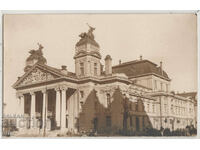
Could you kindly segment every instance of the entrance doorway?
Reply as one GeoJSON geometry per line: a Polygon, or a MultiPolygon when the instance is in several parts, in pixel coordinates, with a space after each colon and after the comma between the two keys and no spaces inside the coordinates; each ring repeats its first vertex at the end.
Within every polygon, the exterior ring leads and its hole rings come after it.
{"type": "Polygon", "coordinates": [[[98,128],[98,118],[96,116],[94,119],[94,131],[96,132],[98,128]]]}
{"type": "Polygon", "coordinates": [[[140,118],[136,117],[136,131],[139,131],[139,119],[140,118]]]}

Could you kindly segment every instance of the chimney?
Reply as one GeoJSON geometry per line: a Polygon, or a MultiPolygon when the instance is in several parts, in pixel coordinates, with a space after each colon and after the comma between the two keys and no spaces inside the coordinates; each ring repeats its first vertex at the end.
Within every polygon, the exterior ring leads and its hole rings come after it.
{"type": "Polygon", "coordinates": [[[121,58],[119,61],[119,65],[121,65],[121,58]]]}
{"type": "Polygon", "coordinates": [[[107,75],[112,74],[112,59],[110,55],[107,55],[105,59],[105,74],[107,75]]]}
{"type": "Polygon", "coordinates": [[[142,59],[142,55],[140,55],[140,62],[142,59]]]}
{"type": "Polygon", "coordinates": [[[161,73],[163,76],[163,70],[162,61],[160,61],[160,67],[161,73]]]}
{"type": "Polygon", "coordinates": [[[67,66],[63,65],[61,67],[61,72],[65,74],[67,74],[68,73],[67,68],[67,66]]]}

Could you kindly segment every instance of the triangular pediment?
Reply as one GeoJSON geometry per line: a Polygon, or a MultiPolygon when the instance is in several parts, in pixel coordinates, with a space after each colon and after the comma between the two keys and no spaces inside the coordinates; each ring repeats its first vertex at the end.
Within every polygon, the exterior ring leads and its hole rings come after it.
{"type": "Polygon", "coordinates": [[[26,73],[14,84],[14,88],[24,86],[35,84],[43,82],[45,82],[56,79],[62,76],[60,75],[59,74],[55,72],[55,73],[51,70],[46,67],[36,66],[38,65],[34,66],[32,67],[34,68],[32,68],[26,73]]]}

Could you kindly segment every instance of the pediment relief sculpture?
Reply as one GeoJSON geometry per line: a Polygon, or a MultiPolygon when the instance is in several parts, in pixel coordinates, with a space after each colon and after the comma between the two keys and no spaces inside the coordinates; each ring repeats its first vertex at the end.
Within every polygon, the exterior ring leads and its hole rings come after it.
{"type": "Polygon", "coordinates": [[[20,84],[20,86],[25,85],[27,85],[41,82],[46,81],[47,81],[57,78],[57,76],[47,72],[42,71],[41,69],[35,68],[31,71],[33,72],[28,73],[30,74],[24,78],[20,84]]]}

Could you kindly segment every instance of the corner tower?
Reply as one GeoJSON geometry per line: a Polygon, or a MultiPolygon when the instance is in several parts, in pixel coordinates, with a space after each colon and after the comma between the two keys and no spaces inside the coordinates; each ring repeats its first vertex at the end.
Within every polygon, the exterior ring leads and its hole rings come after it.
{"type": "Polygon", "coordinates": [[[99,76],[100,76],[101,72],[101,63],[100,65],[101,56],[99,50],[100,52],[100,47],[99,45],[94,39],[93,31],[96,29],[88,25],[89,27],[89,29],[87,33],[85,32],[80,34],[79,36],[81,39],[76,43],[75,52],[75,57],[74,55],[75,63],[75,72],[78,77],[99,76]]]}

